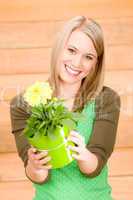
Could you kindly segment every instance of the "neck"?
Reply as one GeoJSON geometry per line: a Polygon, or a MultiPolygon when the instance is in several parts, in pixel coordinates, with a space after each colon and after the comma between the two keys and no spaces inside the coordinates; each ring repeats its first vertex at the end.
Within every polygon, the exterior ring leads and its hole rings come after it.
{"type": "Polygon", "coordinates": [[[58,96],[59,98],[70,99],[75,97],[80,87],[80,84],[78,83],[71,84],[70,82],[70,84],[62,82],[60,82],[60,86],[58,96]]]}

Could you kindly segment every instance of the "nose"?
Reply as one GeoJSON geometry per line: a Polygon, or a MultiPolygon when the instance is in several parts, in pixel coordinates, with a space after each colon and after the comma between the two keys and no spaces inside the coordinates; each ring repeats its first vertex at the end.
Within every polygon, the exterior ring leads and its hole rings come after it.
{"type": "Polygon", "coordinates": [[[76,55],[78,56],[74,56],[72,61],[72,65],[76,67],[77,67],[81,66],[82,62],[82,56],[80,55],[76,55]]]}

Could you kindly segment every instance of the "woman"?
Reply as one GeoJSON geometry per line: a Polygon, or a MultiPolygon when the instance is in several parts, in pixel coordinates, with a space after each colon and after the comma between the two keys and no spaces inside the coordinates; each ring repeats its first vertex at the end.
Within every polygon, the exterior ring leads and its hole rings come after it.
{"type": "Polygon", "coordinates": [[[21,132],[25,127],[26,121],[29,117],[28,106],[23,100],[22,95],[15,97],[11,102],[11,113],[12,131],[14,134],[19,155],[24,162],[25,170],[27,176],[34,184],[36,191],[34,200],[58,200],[67,199],[71,200],[75,199],[82,200],[105,200],[111,200],[111,188],[108,183],[108,169],[106,164],[112,152],[114,147],[118,123],[120,107],[120,96],[112,89],[103,85],[104,77],[104,46],[102,30],[96,22],[83,16],[77,16],[68,21],[60,32],[59,32],[53,49],[51,63],[51,72],[49,77],[49,81],[54,90],[54,96],[65,99],[65,106],[72,111],[86,112],[86,122],[80,121],[76,131],[71,131],[69,139],[75,143],[74,147],[71,146],[67,147],[73,151],[73,156],[75,160],[67,166],[60,169],[52,169],[48,162],[51,158],[48,156],[48,152],[39,153],[36,149],[31,147],[23,136],[20,137],[21,132]]]}

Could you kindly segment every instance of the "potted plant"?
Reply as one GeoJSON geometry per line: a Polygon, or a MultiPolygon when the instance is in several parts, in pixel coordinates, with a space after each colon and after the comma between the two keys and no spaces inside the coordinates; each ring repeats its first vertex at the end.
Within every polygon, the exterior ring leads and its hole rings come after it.
{"type": "Polygon", "coordinates": [[[73,159],[71,155],[73,153],[67,147],[69,144],[74,145],[71,141],[67,141],[67,138],[70,132],[70,130],[75,129],[79,118],[79,114],[78,113],[70,112],[63,104],[64,99],[58,99],[54,97],[52,97],[52,89],[49,84],[48,82],[37,82],[31,86],[27,88],[24,94],[24,99],[31,107],[31,114],[28,120],[27,119],[27,124],[23,132],[26,137],[31,145],[38,149],[39,151],[48,150],[48,152],[52,159],[48,162],[52,165],[52,168],[59,168],[64,166],[70,163],[73,159]]]}

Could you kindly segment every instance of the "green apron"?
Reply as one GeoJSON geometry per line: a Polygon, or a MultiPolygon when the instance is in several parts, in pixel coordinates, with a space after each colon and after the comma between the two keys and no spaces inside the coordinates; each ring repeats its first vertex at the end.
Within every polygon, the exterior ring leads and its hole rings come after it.
{"type": "MultiPolygon", "coordinates": [[[[49,180],[45,183],[41,185],[37,184],[34,184],[35,190],[35,196],[32,200],[112,200],[111,193],[111,188],[108,183],[108,170],[106,165],[98,176],[93,178],[90,178],[80,172],[79,168],[77,164],[76,160],[74,160],[68,165],[62,168],[58,169],[52,169],[51,172],[51,176],[49,180]]],[[[95,99],[94,101],[90,101],[84,108],[82,112],[86,116],[84,120],[80,120],[78,123],[77,127],[77,131],[85,138],[85,143],[87,144],[93,131],[93,126],[96,115],[95,114],[95,99]]]]}

